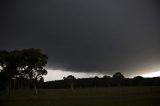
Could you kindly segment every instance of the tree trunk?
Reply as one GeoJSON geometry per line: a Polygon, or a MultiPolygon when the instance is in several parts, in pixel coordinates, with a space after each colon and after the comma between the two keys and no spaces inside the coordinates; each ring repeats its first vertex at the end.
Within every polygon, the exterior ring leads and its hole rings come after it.
{"type": "Polygon", "coordinates": [[[74,89],[73,85],[73,81],[72,81],[70,86],[72,90],[74,89]]]}
{"type": "Polygon", "coordinates": [[[36,79],[32,79],[32,83],[35,91],[35,95],[39,94],[38,93],[37,86],[36,87],[37,83],[36,85],[36,79]]]}
{"type": "Polygon", "coordinates": [[[38,93],[37,88],[35,83],[34,85],[35,95],[39,94],[38,93]]]}
{"type": "Polygon", "coordinates": [[[11,77],[9,77],[8,86],[8,93],[10,97],[11,89],[11,77]]]}
{"type": "Polygon", "coordinates": [[[9,83],[9,91],[13,90],[12,89],[12,80],[10,76],[9,83]]]}

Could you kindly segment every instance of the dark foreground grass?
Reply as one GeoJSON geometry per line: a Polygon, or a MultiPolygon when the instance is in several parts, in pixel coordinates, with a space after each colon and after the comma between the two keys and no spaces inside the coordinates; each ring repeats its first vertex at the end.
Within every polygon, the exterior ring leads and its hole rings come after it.
{"type": "Polygon", "coordinates": [[[38,95],[36,96],[35,96],[33,91],[29,90],[19,90],[12,92],[10,96],[6,93],[4,92],[0,92],[0,106],[160,106],[160,87],[109,87],[107,88],[84,88],[71,90],[69,89],[41,89],[38,95]]]}

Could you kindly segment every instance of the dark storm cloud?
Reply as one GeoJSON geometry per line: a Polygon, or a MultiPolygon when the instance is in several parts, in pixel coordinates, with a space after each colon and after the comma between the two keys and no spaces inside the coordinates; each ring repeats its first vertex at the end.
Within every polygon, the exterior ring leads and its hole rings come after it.
{"type": "Polygon", "coordinates": [[[29,0],[9,1],[5,0],[1,5],[1,30],[0,35],[1,39],[0,44],[0,49],[7,49],[5,50],[17,49],[33,47],[42,49],[49,56],[49,60],[48,67],[56,69],[63,69],[69,71],[75,71],[113,73],[111,72],[120,71],[130,74],[135,72],[138,68],[145,67],[149,65],[159,64],[160,55],[160,34],[159,30],[160,26],[159,19],[159,4],[160,4],[158,0],[114,0],[55,0],[51,1],[35,0],[29,0]]]}

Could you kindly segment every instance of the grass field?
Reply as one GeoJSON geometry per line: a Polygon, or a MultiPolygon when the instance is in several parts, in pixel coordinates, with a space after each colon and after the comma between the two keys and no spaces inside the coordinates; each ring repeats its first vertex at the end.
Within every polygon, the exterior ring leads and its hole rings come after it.
{"type": "Polygon", "coordinates": [[[39,95],[35,96],[33,91],[31,90],[19,90],[12,92],[10,96],[6,93],[4,92],[0,92],[0,106],[160,106],[160,87],[110,87],[106,88],[84,88],[71,90],[69,89],[41,89],[38,94],[39,95]]]}

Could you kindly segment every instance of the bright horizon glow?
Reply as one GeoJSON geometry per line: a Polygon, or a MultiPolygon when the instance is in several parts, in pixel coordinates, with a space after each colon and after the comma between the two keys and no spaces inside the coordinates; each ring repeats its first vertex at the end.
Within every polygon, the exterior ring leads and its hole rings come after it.
{"type": "MultiPolygon", "coordinates": [[[[60,70],[57,70],[47,69],[48,73],[45,77],[44,75],[44,81],[48,81],[61,80],[64,78],[62,77],[67,77],[68,75],[72,75],[76,77],[74,78],[86,78],[98,76],[98,77],[102,77],[109,74],[95,73],[93,73],[89,72],[91,73],[79,72],[72,72],[60,70]]],[[[160,71],[155,71],[153,72],[142,74],[139,76],[146,77],[160,77],[160,71]]],[[[135,75],[132,77],[138,76],[140,75],[135,75]]],[[[113,76],[111,75],[109,75],[109,76],[113,76]]],[[[125,77],[127,77],[126,75],[125,77]]]]}
{"type": "Polygon", "coordinates": [[[160,71],[154,71],[156,72],[145,73],[147,74],[142,74],[143,77],[160,77],[160,71]]]}
{"type": "Polygon", "coordinates": [[[68,77],[66,76],[71,75],[75,76],[75,78],[86,78],[98,76],[99,77],[103,77],[104,75],[105,74],[95,73],[91,73],[77,72],[72,72],[59,70],[55,70],[47,69],[48,73],[45,77],[44,75],[44,81],[49,81],[58,80],[62,80],[64,76],[65,77],[68,77]]]}

